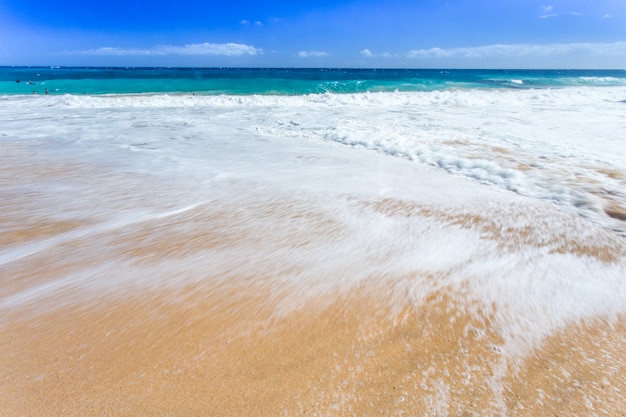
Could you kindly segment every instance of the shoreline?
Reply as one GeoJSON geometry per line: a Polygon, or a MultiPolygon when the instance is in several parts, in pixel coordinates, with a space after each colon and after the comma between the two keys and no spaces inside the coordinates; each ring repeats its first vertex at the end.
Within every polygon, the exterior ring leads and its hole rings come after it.
{"type": "Polygon", "coordinates": [[[453,94],[405,95],[324,100],[292,99],[93,99],[7,100],[21,105],[0,107],[6,121],[0,138],[0,409],[12,415],[204,416],[209,415],[518,415],[554,413],[619,415],[625,401],[626,301],[626,244],[622,217],[624,176],[619,129],[624,113],[609,98],[621,98],[622,93],[588,89],[577,94],[453,94]]]}
{"type": "Polygon", "coordinates": [[[186,288],[173,297],[163,294],[128,300],[99,300],[97,304],[40,314],[30,319],[14,321],[0,329],[2,382],[0,402],[10,415],[166,415],[170,416],[217,415],[384,415],[408,413],[447,415],[526,415],[551,411],[580,416],[593,411],[613,416],[622,411],[626,381],[626,364],[618,359],[626,347],[626,318],[573,323],[545,338],[540,347],[524,357],[507,357],[490,313],[444,290],[432,294],[419,305],[386,307],[375,284],[347,292],[341,292],[325,300],[321,309],[314,299],[288,314],[276,316],[274,296],[258,288],[186,288]]]}
{"type": "MultiPolygon", "coordinates": [[[[358,259],[314,270],[305,259],[318,251],[331,252],[333,247],[361,235],[315,204],[292,197],[257,197],[203,205],[80,238],[8,265],[3,295],[3,318],[0,324],[0,405],[10,415],[50,416],[114,415],[118,416],[289,415],[527,415],[549,411],[577,415],[594,412],[613,416],[622,411],[626,386],[626,363],[619,357],[626,349],[626,316],[619,310],[613,316],[592,313],[581,306],[573,318],[545,317],[545,324],[530,323],[543,307],[542,297],[524,300],[533,289],[506,282],[479,283],[490,275],[466,277],[472,269],[472,257],[456,265],[466,273],[443,272],[391,269],[403,241],[388,245],[388,251],[346,250],[358,259]],[[33,286],[38,280],[46,291],[7,306],[7,295],[22,295],[20,285],[33,286]],[[71,281],[56,287],[48,286],[67,277],[86,278],[97,265],[108,265],[93,282],[71,281]],[[522,299],[517,307],[497,298],[496,285],[502,285],[522,299]],[[213,250],[220,256],[206,258],[213,250]],[[481,292],[496,291],[496,296],[481,292]]],[[[380,216],[390,225],[412,224],[430,230],[440,227],[446,236],[479,235],[478,247],[510,253],[534,253],[553,258],[570,257],[609,267],[623,260],[623,247],[600,239],[574,240],[583,220],[572,214],[562,214],[563,224],[547,233],[539,211],[526,213],[533,222],[512,227],[508,222],[513,207],[500,201],[485,218],[475,211],[456,211],[388,198],[374,201],[348,200],[350,208],[366,218],[380,216]]]]}

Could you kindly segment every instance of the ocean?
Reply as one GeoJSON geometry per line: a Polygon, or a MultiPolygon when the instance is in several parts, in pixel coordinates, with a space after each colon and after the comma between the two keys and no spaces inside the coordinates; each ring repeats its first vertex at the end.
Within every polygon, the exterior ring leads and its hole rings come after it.
{"type": "Polygon", "coordinates": [[[7,415],[207,416],[212,415],[417,416],[620,415],[626,399],[626,71],[157,68],[70,68],[2,67],[0,75],[0,405],[7,415]]]}
{"type": "Polygon", "coordinates": [[[191,92],[208,95],[298,95],[332,93],[399,92],[422,92],[455,89],[518,89],[576,87],[615,87],[626,86],[626,70],[498,70],[390,69],[256,68],[156,68],[46,67],[0,67],[0,94],[43,94],[46,90],[51,94],[134,94],[157,93],[180,94],[191,92]]]}

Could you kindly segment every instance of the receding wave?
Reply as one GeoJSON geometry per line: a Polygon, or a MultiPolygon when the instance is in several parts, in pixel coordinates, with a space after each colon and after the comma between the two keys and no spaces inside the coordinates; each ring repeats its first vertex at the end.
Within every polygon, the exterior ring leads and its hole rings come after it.
{"type": "MultiPolygon", "coordinates": [[[[231,124],[234,110],[244,110],[249,116],[249,126],[262,136],[289,139],[296,137],[307,140],[333,142],[357,148],[363,148],[424,164],[487,184],[491,184],[530,197],[552,201],[622,234],[626,233],[624,222],[626,215],[626,175],[620,136],[623,112],[620,102],[626,95],[625,86],[608,90],[589,87],[572,87],[567,89],[498,91],[460,90],[404,93],[316,94],[297,96],[245,95],[196,96],[192,95],[122,95],[88,96],[67,95],[44,98],[22,97],[5,98],[11,105],[56,109],[107,109],[114,112],[130,109],[159,109],[190,113],[192,117],[183,123],[192,127],[205,117],[217,117],[231,124]],[[588,114],[589,108],[595,108],[593,118],[588,114]]],[[[144,143],[140,148],[130,143],[130,148],[158,150],[162,145],[144,143]]]]}

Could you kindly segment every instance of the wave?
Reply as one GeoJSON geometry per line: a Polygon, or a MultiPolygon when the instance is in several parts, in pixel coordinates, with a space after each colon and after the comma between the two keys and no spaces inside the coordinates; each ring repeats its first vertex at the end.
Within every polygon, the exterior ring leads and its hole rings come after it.
{"type": "Polygon", "coordinates": [[[312,94],[287,96],[258,94],[242,95],[204,95],[192,93],[178,93],[174,94],[156,93],[127,94],[87,95],[75,95],[69,94],[44,97],[38,96],[0,96],[0,102],[9,102],[16,106],[24,102],[38,107],[65,106],[77,108],[103,108],[148,107],[161,108],[174,107],[231,106],[343,106],[347,105],[362,106],[414,106],[447,105],[469,106],[474,105],[521,105],[525,104],[559,106],[560,103],[565,107],[581,104],[589,101],[602,100],[621,102],[626,98],[626,85],[610,90],[583,86],[558,89],[494,90],[458,89],[436,91],[408,92],[397,91],[389,92],[368,92],[343,94],[326,92],[312,94]]]}
{"type": "MultiPolygon", "coordinates": [[[[354,94],[314,94],[294,96],[259,95],[205,95],[179,94],[107,95],[90,96],[70,95],[40,97],[22,96],[4,96],[0,101],[14,109],[22,107],[25,115],[35,109],[48,109],[52,112],[74,109],[89,118],[103,110],[115,112],[133,109],[178,114],[181,122],[174,125],[192,129],[203,120],[211,120],[212,125],[197,135],[208,135],[213,129],[239,129],[271,139],[321,141],[377,152],[392,157],[408,160],[530,197],[553,202],[626,236],[626,225],[623,218],[626,212],[626,162],[621,134],[624,122],[623,101],[626,96],[626,87],[606,89],[585,86],[559,89],[477,90],[450,90],[423,92],[370,92],[354,94]]],[[[151,135],[157,138],[172,130],[171,124],[155,120],[148,125],[131,123],[131,129],[152,129],[151,135]]],[[[164,150],[167,142],[158,139],[141,148],[124,142],[118,146],[135,150],[164,150]]],[[[119,125],[120,131],[126,131],[128,126],[119,125]]],[[[136,136],[146,134],[138,130],[136,136]]]]}

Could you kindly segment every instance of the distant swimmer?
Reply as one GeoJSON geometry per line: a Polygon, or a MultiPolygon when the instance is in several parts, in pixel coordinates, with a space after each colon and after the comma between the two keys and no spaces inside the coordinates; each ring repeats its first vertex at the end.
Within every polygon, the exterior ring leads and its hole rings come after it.
{"type": "Polygon", "coordinates": [[[46,96],[48,94],[48,90],[46,87],[45,92],[46,96]]]}
{"type": "Polygon", "coordinates": [[[37,84],[31,81],[28,81],[27,84],[31,85],[35,85],[37,84]]]}
{"type": "Polygon", "coordinates": [[[18,79],[17,78],[16,83],[20,83],[20,80],[18,79]]]}

